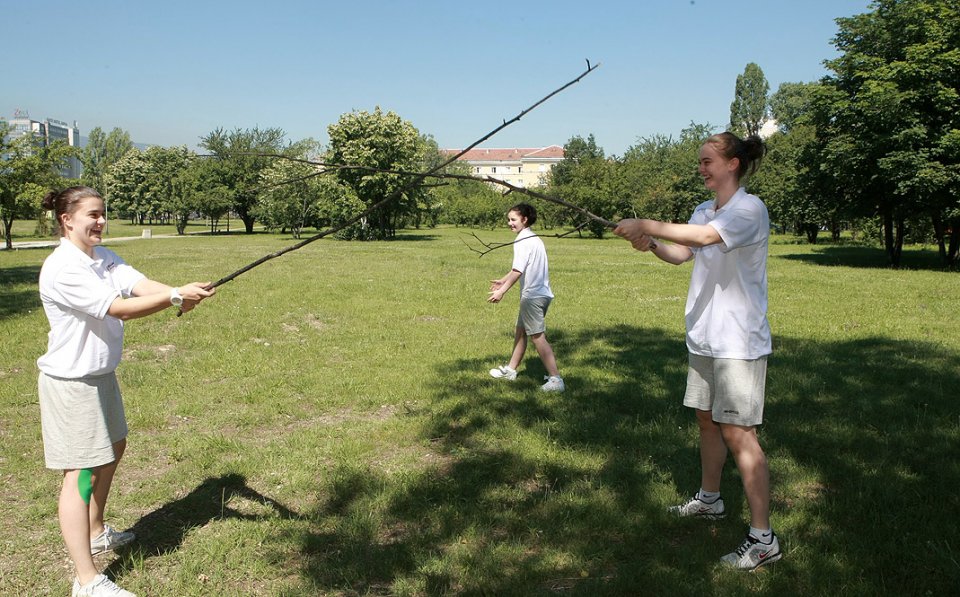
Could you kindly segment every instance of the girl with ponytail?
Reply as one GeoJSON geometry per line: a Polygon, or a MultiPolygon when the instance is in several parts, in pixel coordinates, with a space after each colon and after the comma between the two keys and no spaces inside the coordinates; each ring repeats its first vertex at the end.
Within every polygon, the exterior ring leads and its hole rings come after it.
{"type": "Polygon", "coordinates": [[[751,527],[745,539],[734,551],[722,557],[721,563],[747,571],[782,558],[779,542],[770,525],[769,512],[770,491],[768,466],[755,429],[762,423],[767,359],[772,350],[770,328],[767,319],[767,249],[770,225],[767,209],[759,198],[747,193],[741,182],[756,171],[766,151],[763,141],[755,135],[744,139],[726,131],[706,139],[699,152],[699,173],[715,197],[696,207],[687,225],[641,219],[621,220],[614,232],[627,240],[639,251],[650,251],[664,262],[677,265],[694,260],[685,312],[689,361],[684,405],[694,409],[700,433],[701,487],[695,496],[670,510],[680,516],[712,519],[725,517],[724,503],[720,495],[720,476],[729,450],[741,474],[751,516],[751,527]]]}
{"type": "Polygon", "coordinates": [[[40,272],[39,285],[42,304],[50,325],[47,352],[37,360],[40,371],[38,385],[45,463],[48,468],[62,471],[63,481],[57,505],[61,532],[76,572],[72,597],[107,595],[121,597],[132,596],[98,571],[92,556],[124,546],[134,540],[133,532],[119,531],[104,523],[104,511],[114,474],[126,447],[127,427],[120,390],[115,371],[122,353],[124,321],[156,313],[174,305],[187,312],[215,292],[204,288],[210,283],[195,282],[176,288],[148,279],[113,252],[101,246],[106,209],[101,195],[91,188],[78,186],[47,194],[42,205],[55,213],[62,242],[45,260],[40,272]]]}

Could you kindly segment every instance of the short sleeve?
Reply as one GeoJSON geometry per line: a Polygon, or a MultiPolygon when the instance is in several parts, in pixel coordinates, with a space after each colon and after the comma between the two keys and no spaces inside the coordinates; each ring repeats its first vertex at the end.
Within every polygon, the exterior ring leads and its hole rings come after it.
{"type": "Polygon", "coordinates": [[[100,278],[86,266],[80,265],[72,265],[64,268],[58,273],[53,284],[51,299],[62,306],[88,315],[98,319],[104,319],[112,302],[121,296],[121,292],[111,286],[104,280],[100,278]]]}
{"type": "Polygon", "coordinates": [[[762,240],[765,236],[762,228],[768,220],[762,212],[763,204],[741,201],[728,209],[720,210],[715,219],[708,224],[716,229],[723,241],[721,249],[725,252],[741,247],[754,244],[762,240]]]}

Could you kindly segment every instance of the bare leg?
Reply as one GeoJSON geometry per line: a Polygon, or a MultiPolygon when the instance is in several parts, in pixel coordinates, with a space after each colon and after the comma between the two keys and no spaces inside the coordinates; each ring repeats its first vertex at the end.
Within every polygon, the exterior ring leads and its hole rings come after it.
{"type": "Polygon", "coordinates": [[[63,538],[69,554],[74,563],[78,579],[81,584],[89,583],[98,573],[90,551],[90,508],[81,495],[79,485],[80,470],[64,470],[63,483],[58,503],[58,511],[60,526],[63,538]]]}
{"type": "Polygon", "coordinates": [[[768,464],[757,437],[755,428],[736,425],[722,424],[721,428],[724,440],[732,453],[741,475],[745,492],[751,512],[751,526],[760,529],[770,529],[769,506],[770,497],[768,464]]]}
{"type": "Polygon", "coordinates": [[[107,500],[115,472],[126,447],[126,439],[113,443],[115,458],[114,462],[95,469],[93,480],[93,492],[89,506],[89,529],[90,539],[95,538],[104,531],[104,513],[107,500]]]}
{"type": "Polygon", "coordinates": [[[548,375],[560,377],[554,354],[551,346],[547,340],[545,333],[532,334],[530,337],[543,363],[548,375]]]}
{"type": "Polygon", "coordinates": [[[701,486],[705,491],[716,492],[720,491],[720,484],[723,467],[727,456],[727,446],[721,431],[721,426],[712,420],[712,411],[695,410],[695,411],[700,433],[701,481],[701,486]]]}
{"type": "Polygon", "coordinates": [[[512,354],[508,366],[512,369],[517,370],[519,367],[527,347],[527,339],[525,331],[523,327],[517,327],[515,330],[515,336],[512,354]]]}

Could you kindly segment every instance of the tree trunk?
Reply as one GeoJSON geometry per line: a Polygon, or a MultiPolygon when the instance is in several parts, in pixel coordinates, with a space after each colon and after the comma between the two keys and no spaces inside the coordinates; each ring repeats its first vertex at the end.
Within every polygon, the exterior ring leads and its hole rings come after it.
{"type": "Polygon", "coordinates": [[[808,243],[811,244],[816,245],[817,243],[819,231],[819,226],[815,224],[807,224],[805,227],[805,233],[808,243]]]}
{"type": "Polygon", "coordinates": [[[951,226],[949,247],[947,255],[947,263],[949,266],[954,267],[960,264],[960,218],[955,218],[950,221],[951,226]]]}
{"type": "Polygon", "coordinates": [[[902,248],[905,229],[904,221],[902,217],[896,217],[891,213],[885,213],[883,217],[884,219],[884,244],[890,265],[895,268],[899,267],[902,254],[902,248]]]}
{"type": "Polygon", "coordinates": [[[939,213],[934,212],[932,216],[932,222],[938,246],[939,253],[941,260],[944,264],[948,264],[947,257],[946,247],[944,238],[946,234],[943,221],[939,213]]]}
{"type": "Polygon", "coordinates": [[[178,235],[183,235],[185,232],[186,226],[188,222],[188,214],[177,214],[175,222],[178,235]]]}
{"type": "Polygon", "coordinates": [[[245,211],[243,212],[237,212],[242,221],[245,229],[245,233],[251,234],[255,231],[253,229],[255,221],[255,218],[245,211]]]}
{"type": "Polygon", "coordinates": [[[3,221],[5,241],[5,245],[8,250],[12,250],[12,226],[13,220],[12,215],[9,219],[4,215],[3,221]]]}

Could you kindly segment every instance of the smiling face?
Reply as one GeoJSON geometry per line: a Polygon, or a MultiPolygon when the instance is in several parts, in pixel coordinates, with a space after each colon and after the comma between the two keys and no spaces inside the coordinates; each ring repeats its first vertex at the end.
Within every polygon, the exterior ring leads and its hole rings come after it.
{"type": "Polygon", "coordinates": [[[739,162],[738,158],[727,159],[713,143],[706,143],[700,148],[698,171],[704,181],[705,186],[716,193],[720,193],[731,188],[735,190],[739,182],[737,177],[739,162]]]}
{"type": "Polygon", "coordinates": [[[105,203],[100,197],[89,196],[82,199],[76,203],[73,210],[62,215],[62,224],[63,236],[92,257],[94,247],[102,242],[102,234],[105,221],[105,203]]]}
{"type": "Polygon", "coordinates": [[[508,214],[508,225],[511,231],[516,234],[523,230],[526,226],[527,218],[523,217],[518,211],[510,211],[508,214]]]}

